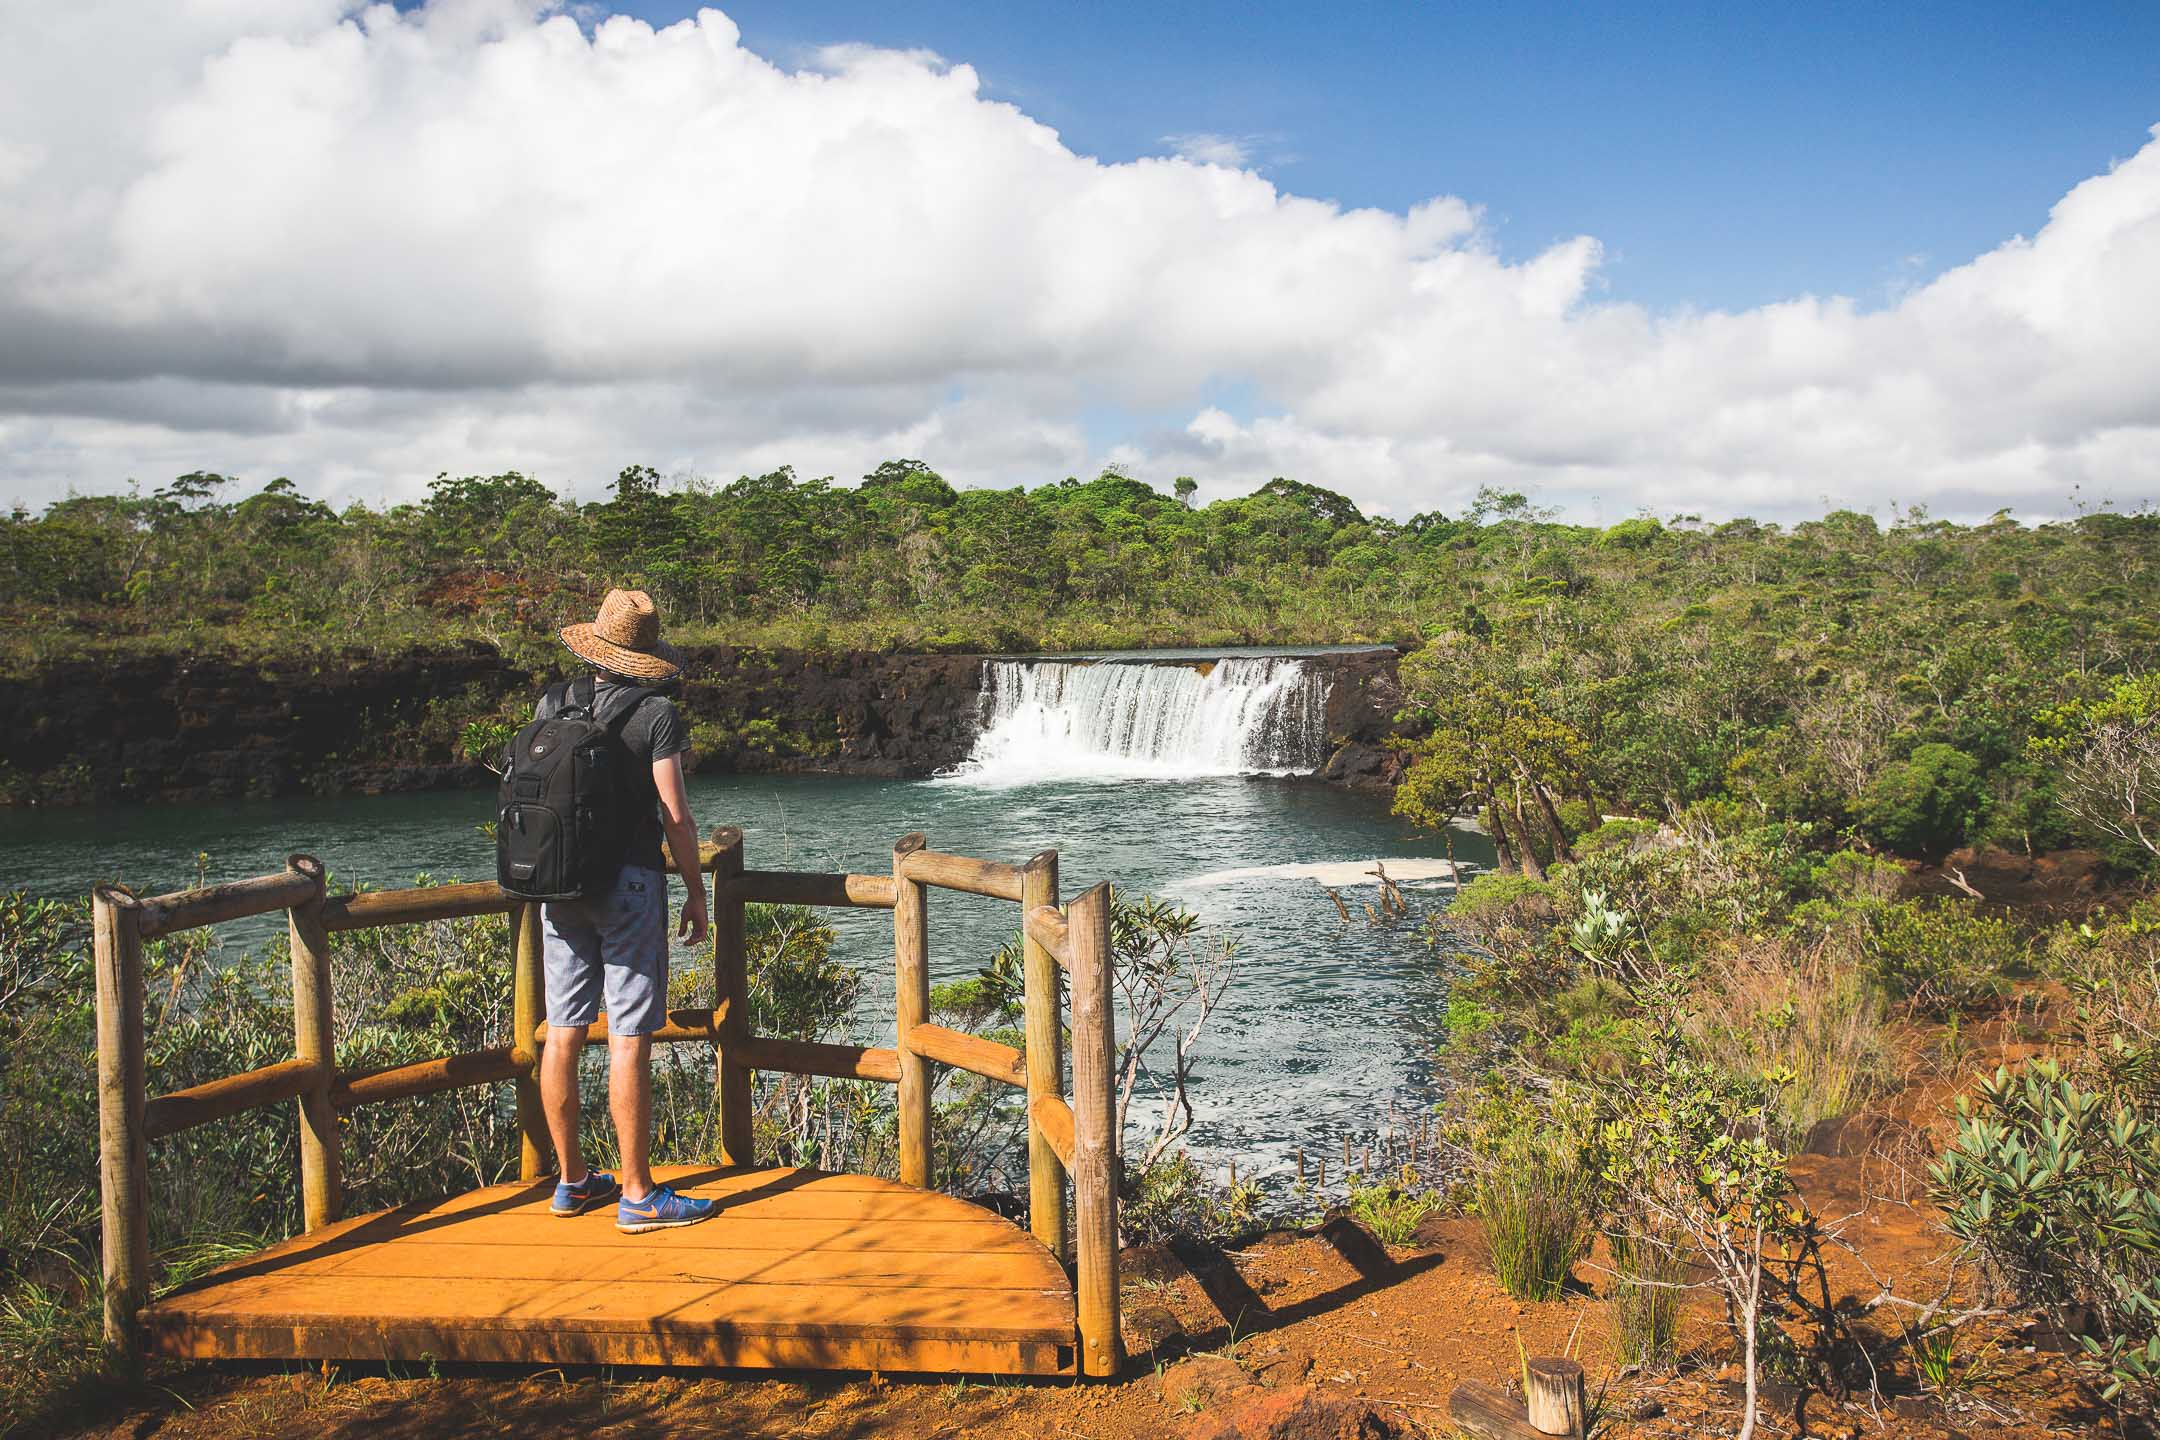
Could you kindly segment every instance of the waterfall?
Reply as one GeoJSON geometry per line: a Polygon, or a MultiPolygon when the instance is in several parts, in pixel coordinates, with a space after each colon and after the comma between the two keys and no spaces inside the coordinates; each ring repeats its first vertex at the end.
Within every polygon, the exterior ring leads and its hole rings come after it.
{"type": "Polygon", "coordinates": [[[1314,769],[1324,761],[1326,680],[1296,658],[1239,656],[1204,665],[1117,661],[987,661],[983,673],[981,727],[970,759],[949,778],[966,783],[1002,786],[1063,779],[1172,778],[1314,769]]]}

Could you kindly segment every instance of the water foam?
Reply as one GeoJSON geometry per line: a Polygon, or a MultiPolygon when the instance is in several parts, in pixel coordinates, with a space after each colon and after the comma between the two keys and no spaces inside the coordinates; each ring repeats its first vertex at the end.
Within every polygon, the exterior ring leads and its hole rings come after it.
{"type": "Polygon", "coordinates": [[[981,729],[970,759],[945,779],[982,786],[1003,787],[1062,780],[1167,779],[1309,770],[1324,761],[1326,680],[1292,657],[1232,657],[1204,666],[1132,662],[990,661],[984,664],[981,729]]]}

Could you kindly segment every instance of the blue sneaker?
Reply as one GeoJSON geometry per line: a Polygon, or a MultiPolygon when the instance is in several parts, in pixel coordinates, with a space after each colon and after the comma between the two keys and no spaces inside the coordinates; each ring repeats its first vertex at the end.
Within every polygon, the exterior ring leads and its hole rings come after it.
{"type": "Polygon", "coordinates": [[[558,1181],[551,1204],[551,1214],[564,1218],[576,1216],[618,1197],[621,1189],[612,1175],[604,1172],[588,1172],[587,1176],[576,1185],[558,1181]]]}
{"type": "Polygon", "coordinates": [[[626,1196],[618,1201],[616,1228],[623,1233],[634,1234],[693,1225],[710,1218],[716,1210],[716,1201],[679,1196],[665,1184],[656,1185],[642,1201],[632,1201],[626,1196]]]}

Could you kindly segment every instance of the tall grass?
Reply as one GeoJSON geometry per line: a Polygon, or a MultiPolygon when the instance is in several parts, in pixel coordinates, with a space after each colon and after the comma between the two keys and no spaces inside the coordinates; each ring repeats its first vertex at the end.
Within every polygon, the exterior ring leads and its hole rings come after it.
{"type": "Polygon", "coordinates": [[[1889,1088],[1894,1065],[1881,1033],[1886,1010],[1883,993],[1866,970],[1848,960],[1817,951],[1800,953],[1790,942],[1777,941],[1752,948],[1712,976],[1699,993],[1703,1039],[1718,1049],[1745,1058],[1751,1070],[1789,1072],[1773,1120],[1773,1142],[1786,1147],[1798,1146],[1817,1122],[1852,1114],[1889,1088]]]}
{"type": "Polygon", "coordinates": [[[57,1416],[76,1410],[94,1394],[111,1391],[119,1378],[107,1368],[102,1335],[102,1288],[95,1267],[78,1255],[43,1249],[38,1254],[7,1257],[17,1272],[0,1283],[0,1437],[46,1433],[57,1416]]]}
{"type": "Polygon", "coordinates": [[[1619,1229],[1607,1235],[1615,1274],[1610,1299],[1616,1358],[1621,1365],[1638,1365],[1653,1371],[1669,1368],[1676,1356],[1677,1326],[1688,1268],[1686,1255],[1671,1239],[1648,1233],[1619,1229]]]}
{"type": "Polygon", "coordinates": [[[1485,1226],[1496,1274],[1505,1292],[1519,1300],[1548,1300],[1560,1297],[1573,1265],[1588,1253],[1598,1209],[1595,1181],[1568,1138],[1547,1132],[1510,1135],[1482,1159],[1473,1187],[1475,1206],[1485,1226]]]}

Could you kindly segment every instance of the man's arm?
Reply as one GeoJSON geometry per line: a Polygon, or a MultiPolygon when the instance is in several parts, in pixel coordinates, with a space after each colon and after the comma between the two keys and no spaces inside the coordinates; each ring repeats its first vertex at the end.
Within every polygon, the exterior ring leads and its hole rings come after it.
{"type": "Polygon", "coordinates": [[[653,775],[664,816],[664,827],[670,855],[689,893],[677,934],[690,947],[702,945],[708,935],[708,910],[695,827],[689,808],[681,757],[679,753],[653,763],[653,775]]]}

